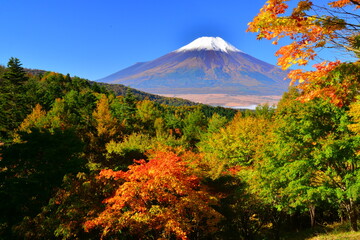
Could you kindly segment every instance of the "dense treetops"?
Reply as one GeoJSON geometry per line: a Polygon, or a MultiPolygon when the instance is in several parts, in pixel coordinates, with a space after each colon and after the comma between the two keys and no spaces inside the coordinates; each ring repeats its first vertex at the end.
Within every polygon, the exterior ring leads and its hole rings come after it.
{"type": "MultiPolygon", "coordinates": [[[[149,99],[137,98],[137,94],[128,90],[120,97],[105,87],[77,77],[50,72],[26,72],[17,58],[11,58],[7,67],[0,67],[0,210],[0,238],[5,239],[277,239],[286,238],[287,233],[340,221],[348,222],[351,229],[357,231],[360,192],[359,81],[358,62],[325,62],[318,65],[314,71],[293,70],[288,76],[300,84],[285,93],[276,108],[266,105],[260,106],[254,111],[241,112],[201,105],[169,106],[149,99]]],[[[360,3],[356,0],[329,1],[329,6],[321,7],[323,15],[315,15],[320,7],[309,1],[295,1],[298,5],[289,13],[287,1],[268,0],[248,29],[257,32],[260,38],[279,40],[286,36],[294,41],[279,50],[279,64],[286,68],[293,64],[303,65],[316,56],[318,49],[327,45],[341,47],[358,55],[356,24],[343,15],[355,16],[360,3]],[[348,35],[340,36],[345,31],[348,35]]]]}
{"type": "MultiPolygon", "coordinates": [[[[206,235],[216,229],[216,224],[222,216],[212,206],[218,200],[207,192],[206,186],[201,184],[200,177],[194,174],[189,162],[180,161],[175,152],[181,153],[187,149],[194,149],[200,140],[202,132],[207,128],[208,116],[216,112],[229,121],[236,111],[202,105],[173,107],[144,99],[139,101],[130,89],[122,96],[117,96],[103,87],[80,78],[51,72],[35,71],[25,71],[17,58],[11,58],[7,67],[2,69],[2,74],[0,78],[2,103],[0,111],[2,115],[1,128],[1,147],[0,175],[2,182],[0,192],[2,201],[0,207],[5,214],[1,216],[0,232],[2,236],[14,238],[30,237],[51,238],[58,236],[69,238],[79,234],[88,235],[85,222],[90,223],[86,216],[96,219],[95,212],[79,213],[66,217],[60,214],[59,204],[68,211],[73,212],[76,205],[83,205],[87,210],[102,203],[101,197],[92,202],[87,199],[71,197],[77,190],[68,187],[78,184],[83,187],[78,181],[94,182],[95,193],[105,197],[116,185],[121,189],[123,181],[111,182],[101,181],[103,185],[111,184],[109,190],[104,190],[95,180],[99,170],[104,169],[122,170],[126,172],[135,159],[143,159],[144,167],[150,150],[169,151],[159,155],[148,164],[162,161],[164,165],[155,165],[149,174],[157,180],[169,184],[164,178],[174,179],[173,184],[182,183],[188,194],[178,200],[184,204],[184,212],[176,218],[178,207],[174,202],[165,203],[163,211],[167,211],[167,204],[172,204],[174,215],[164,215],[162,221],[164,232],[152,231],[149,224],[149,231],[155,236],[180,236],[184,238],[200,230],[206,235]],[[34,225],[40,228],[44,223],[53,226],[49,231],[33,231],[28,227],[34,225]],[[179,219],[187,216],[186,211],[193,212],[195,216],[186,221],[179,219]],[[195,220],[203,225],[200,229],[187,222],[195,220]],[[203,221],[213,222],[211,231],[203,221]],[[49,214],[53,215],[46,217],[54,220],[50,223],[42,218],[49,214]],[[204,208],[204,214],[197,213],[197,208],[204,208]],[[164,169],[170,170],[173,166],[176,171],[167,173],[164,169]],[[73,226],[65,221],[78,222],[73,226]],[[208,215],[208,220],[204,221],[203,214],[208,215]],[[52,213],[46,211],[56,208],[52,213]],[[167,174],[163,178],[160,173],[167,174]],[[74,176],[84,176],[79,179],[74,176]]],[[[160,185],[156,187],[149,183],[149,195],[154,189],[161,190],[164,186],[160,185]]],[[[145,234],[129,231],[124,235],[145,234]]],[[[134,201],[134,214],[137,215],[138,207],[134,201]]],[[[162,198],[165,192],[159,192],[157,197],[162,198]]],[[[134,170],[134,176],[142,173],[134,170]]],[[[178,197],[177,189],[173,197],[178,197]]],[[[97,209],[98,214],[105,209],[97,209]]]]}
{"type": "Polygon", "coordinates": [[[100,85],[98,86],[103,86],[110,91],[112,91],[115,95],[120,96],[125,96],[127,92],[131,91],[131,92],[137,99],[142,100],[148,99],[149,100],[157,102],[161,104],[164,104],[174,106],[190,106],[199,105],[196,103],[192,102],[188,100],[177,98],[164,97],[162,96],[151,94],[141,91],[127,87],[121,84],[116,84],[98,83],[94,83],[100,85]]]}
{"type": "Polygon", "coordinates": [[[316,58],[321,48],[337,48],[344,53],[351,53],[355,58],[355,62],[342,62],[338,60],[326,60],[314,66],[316,70],[308,71],[297,69],[291,71],[288,76],[293,82],[298,82],[297,88],[302,91],[297,97],[303,104],[295,103],[291,106],[283,101],[278,112],[281,116],[277,130],[273,136],[274,142],[273,150],[277,147],[283,150],[281,154],[265,154],[263,159],[268,159],[273,165],[269,172],[265,172],[266,179],[274,172],[285,177],[270,180],[273,184],[278,183],[279,197],[285,193],[291,196],[298,196],[293,203],[288,203],[290,199],[284,198],[287,206],[292,205],[296,206],[306,203],[310,212],[314,215],[313,202],[332,198],[348,215],[353,230],[357,231],[357,216],[358,186],[357,177],[359,173],[358,164],[357,148],[358,140],[356,123],[350,123],[357,120],[357,101],[359,89],[359,75],[360,71],[357,59],[359,55],[359,16],[357,12],[360,6],[359,0],[314,1],[305,0],[299,1],[292,1],[295,7],[289,9],[288,0],[268,0],[259,13],[249,25],[248,31],[258,32],[258,38],[273,39],[275,44],[284,37],[290,39],[291,43],[280,48],[277,52],[278,64],[284,69],[297,65],[301,66],[316,58]],[[302,108],[297,109],[296,104],[302,108]],[[281,171],[284,166],[285,173],[281,171]],[[334,199],[332,193],[336,193],[334,199]]]}

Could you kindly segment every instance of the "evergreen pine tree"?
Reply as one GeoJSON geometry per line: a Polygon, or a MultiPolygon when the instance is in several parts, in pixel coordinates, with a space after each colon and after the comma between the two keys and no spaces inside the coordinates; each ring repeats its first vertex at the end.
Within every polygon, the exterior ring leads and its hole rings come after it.
{"type": "Polygon", "coordinates": [[[9,133],[19,126],[19,125],[29,112],[32,109],[27,107],[27,94],[25,85],[28,79],[24,70],[21,66],[20,60],[16,58],[10,58],[8,63],[7,68],[4,73],[0,79],[0,141],[4,141],[9,135],[9,133]]]}

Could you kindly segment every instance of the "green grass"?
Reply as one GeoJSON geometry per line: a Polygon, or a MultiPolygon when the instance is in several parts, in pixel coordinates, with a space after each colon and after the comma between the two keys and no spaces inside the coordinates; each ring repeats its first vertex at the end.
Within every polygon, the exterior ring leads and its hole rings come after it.
{"type": "Polygon", "coordinates": [[[313,237],[312,238],[308,238],[308,240],[359,240],[360,238],[360,232],[344,232],[342,233],[326,234],[313,237]]]}
{"type": "Polygon", "coordinates": [[[351,231],[349,222],[346,222],[342,224],[340,223],[335,223],[327,226],[326,229],[326,233],[320,234],[316,236],[306,239],[309,240],[359,240],[360,238],[360,232],[355,232],[351,231]]]}
{"type": "Polygon", "coordinates": [[[342,224],[340,223],[335,223],[324,226],[318,226],[314,228],[301,231],[297,232],[293,232],[283,233],[281,239],[288,240],[344,240],[360,240],[360,232],[354,232],[350,230],[350,223],[346,222],[342,224]]]}

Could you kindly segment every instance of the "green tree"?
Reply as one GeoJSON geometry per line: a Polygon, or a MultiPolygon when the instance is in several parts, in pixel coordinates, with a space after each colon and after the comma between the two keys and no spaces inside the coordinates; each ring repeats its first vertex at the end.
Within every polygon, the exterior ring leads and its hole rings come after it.
{"type": "Polygon", "coordinates": [[[90,163],[94,163],[99,165],[103,167],[112,167],[106,161],[105,155],[106,151],[105,145],[111,141],[115,141],[123,138],[122,131],[122,126],[118,123],[117,119],[113,117],[110,108],[110,104],[111,100],[105,94],[101,94],[96,106],[96,108],[92,114],[92,127],[86,131],[87,139],[87,147],[86,145],[87,158],[90,163]]]}
{"type": "Polygon", "coordinates": [[[201,135],[206,129],[207,124],[207,120],[205,116],[198,107],[196,109],[187,114],[183,122],[183,130],[182,128],[183,133],[183,137],[185,141],[188,145],[190,147],[195,147],[195,146],[200,140],[201,135]]]}
{"type": "Polygon", "coordinates": [[[228,121],[228,119],[227,118],[216,113],[215,112],[209,120],[207,129],[206,134],[207,132],[209,136],[210,135],[219,132],[221,128],[225,127],[225,126],[228,121]]]}
{"type": "Polygon", "coordinates": [[[126,93],[125,97],[118,97],[111,103],[110,107],[113,114],[116,119],[125,127],[125,131],[126,133],[130,133],[136,130],[136,119],[135,117],[137,109],[136,108],[136,104],[137,100],[136,99],[130,90],[129,89],[126,93]]]}
{"type": "Polygon", "coordinates": [[[156,103],[149,100],[144,100],[137,103],[137,115],[139,119],[141,122],[141,127],[143,132],[146,131],[153,134],[155,133],[154,124],[155,124],[155,120],[161,116],[161,114],[159,106],[155,104],[156,103]]]}
{"type": "Polygon", "coordinates": [[[262,117],[242,117],[240,112],[226,127],[218,129],[218,131],[212,134],[207,138],[203,139],[198,145],[201,152],[205,153],[205,158],[211,166],[212,170],[212,178],[218,178],[224,170],[234,166],[251,166],[255,160],[255,156],[259,150],[266,144],[267,133],[271,125],[269,120],[262,117]]]}
{"type": "Polygon", "coordinates": [[[315,224],[315,207],[320,205],[324,201],[329,201],[334,206],[339,206],[345,209],[350,220],[352,229],[357,231],[357,223],[356,204],[360,191],[358,177],[360,172],[359,165],[359,158],[356,152],[358,144],[354,135],[348,130],[349,118],[345,110],[337,107],[325,100],[317,99],[306,103],[302,103],[295,100],[282,104],[277,113],[276,127],[273,134],[268,137],[272,139],[263,149],[257,169],[259,177],[253,180],[255,191],[262,192],[263,197],[280,210],[291,212],[297,209],[310,212],[311,224],[315,224]]]}
{"type": "Polygon", "coordinates": [[[28,94],[25,85],[28,79],[24,70],[21,66],[19,59],[15,58],[10,58],[6,70],[0,79],[0,140],[4,140],[10,137],[11,132],[17,128],[26,116],[31,110],[32,107],[29,107],[28,98],[28,94]]]}
{"type": "Polygon", "coordinates": [[[28,79],[24,70],[21,66],[23,66],[22,65],[19,59],[11,57],[7,65],[7,68],[3,76],[3,78],[5,81],[9,81],[13,84],[17,86],[23,85],[28,79]]]}

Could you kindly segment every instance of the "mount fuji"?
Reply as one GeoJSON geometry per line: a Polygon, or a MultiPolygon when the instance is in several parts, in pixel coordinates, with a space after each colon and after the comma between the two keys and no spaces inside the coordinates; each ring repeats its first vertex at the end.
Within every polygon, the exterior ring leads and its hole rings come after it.
{"type": "Polygon", "coordinates": [[[151,93],[160,94],[214,94],[247,95],[263,96],[272,95],[280,95],[288,89],[288,81],[284,81],[288,73],[275,66],[255,58],[243,52],[219,37],[200,37],[187,45],[154,60],[147,62],[141,62],[103,78],[97,81],[109,83],[118,83],[151,93]]]}

